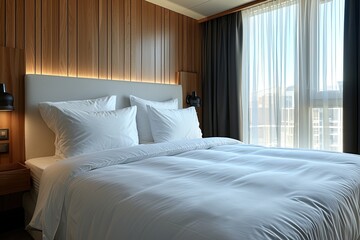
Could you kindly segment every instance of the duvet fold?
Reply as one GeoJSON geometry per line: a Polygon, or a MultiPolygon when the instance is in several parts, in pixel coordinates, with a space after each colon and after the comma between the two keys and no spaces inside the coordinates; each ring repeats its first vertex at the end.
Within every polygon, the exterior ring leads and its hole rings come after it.
{"type": "Polygon", "coordinates": [[[267,148],[244,144],[235,140],[224,138],[208,138],[147,145],[141,145],[129,148],[117,149],[76,157],[58,162],[44,171],[41,181],[38,200],[35,212],[29,227],[42,230],[44,239],[152,239],[156,240],[181,239],[244,239],[248,240],[275,239],[338,239],[355,240],[359,239],[360,157],[350,154],[294,149],[267,148]]]}

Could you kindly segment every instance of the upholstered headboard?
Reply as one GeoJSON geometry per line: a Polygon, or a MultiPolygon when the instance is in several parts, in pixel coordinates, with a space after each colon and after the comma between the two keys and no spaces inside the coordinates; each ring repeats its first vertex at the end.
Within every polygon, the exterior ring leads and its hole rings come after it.
{"type": "Polygon", "coordinates": [[[146,99],[158,101],[162,101],[174,98],[179,98],[179,108],[182,104],[182,89],[180,85],[157,84],[136,82],[107,80],[79,78],[38,75],[26,75],[25,80],[25,147],[26,159],[45,156],[50,156],[54,155],[54,135],[41,118],[38,108],[38,103],[46,101],[57,101],[76,100],[96,98],[109,95],[117,95],[117,108],[121,108],[130,106],[129,97],[130,94],[146,99]]]}

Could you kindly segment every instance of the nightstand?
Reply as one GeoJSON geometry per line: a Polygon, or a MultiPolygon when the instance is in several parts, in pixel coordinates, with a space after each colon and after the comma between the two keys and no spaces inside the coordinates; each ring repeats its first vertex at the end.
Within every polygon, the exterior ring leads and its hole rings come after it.
{"type": "Polygon", "coordinates": [[[0,165],[0,233],[6,232],[15,229],[24,229],[24,212],[22,206],[22,198],[23,192],[30,190],[30,170],[24,165],[20,163],[13,163],[15,164],[0,165]]]}
{"type": "Polygon", "coordinates": [[[15,164],[11,164],[2,166],[0,164],[0,196],[15,193],[26,191],[30,190],[30,170],[20,163],[13,163],[15,164]]]}

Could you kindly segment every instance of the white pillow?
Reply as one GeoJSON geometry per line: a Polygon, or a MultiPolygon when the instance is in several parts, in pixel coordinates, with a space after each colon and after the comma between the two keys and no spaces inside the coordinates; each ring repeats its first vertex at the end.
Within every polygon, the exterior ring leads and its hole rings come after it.
{"type": "Polygon", "coordinates": [[[138,135],[136,125],[136,106],[113,111],[90,112],[69,110],[69,109],[58,110],[58,125],[54,132],[58,142],[58,147],[57,151],[59,156],[65,158],[90,153],[114,148],[134,146],[138,144],[138,135]]]}
{"type": "Polygon", "coordinates": [[[202,133],[199,127],[199,123],[196,111],[194,107],[190,107],[185,109],[158,109],[148,106],[148,114],[150,122],[153,137],[155,142],[164,142],[176,140],[202,138],[202,133]]]}
{"type": "Polygon", "coordinates": [[[137,106],[137,114],[136,118],[139,136],[139,142],[142,144],[147,143],[154,142],[154,140],[151,131],[149,119],[147,112],[148,112],[147,107],[147,106],[151,106],[155,107],[159,109],[178,109],[178,99],[173,99],[166,101],[160,102],[156,101],[152,101],[139,98],[132,95],[130,95],[130,102],[131,106],[137,106]]]}
{"type": "MultiPolygon", "coordinates": [[[[95,99],[81,100],[70,101],[52,102],[42,102],[38,105],[40,113],[44,121],[51,130],[55,132],[58,127],[59,123],[58,110],[63,110],[67,109],[71,110],[94,111],[111,111],[116,109],[116,96],[115,95],[95,99]]],[[[55,145],[55,150],[59,149],[57,138],[55,138],[54,146],[55,145]]],[[[55,155],[60,155],[56,150],[55,155]]]]}

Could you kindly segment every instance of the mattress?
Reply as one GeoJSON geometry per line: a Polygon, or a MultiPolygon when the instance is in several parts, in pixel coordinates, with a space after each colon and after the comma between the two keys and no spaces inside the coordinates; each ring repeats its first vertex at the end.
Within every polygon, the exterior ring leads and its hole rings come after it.
{"type": "Polygon", "coordinates": [[[36,194],[38,193],[40,184],[41,177],[44,170],[46,168],[54,163],[60,159],[59,157],[55,156],[49,156],[45,157],[37,158],[30,159],[25,161],[26,166],[30,169],[30,172],[32,180],[33,185],[33,189],[36,194]]]}
{"type": "Polygon", "coordinates": [[[350,154],[294,149],[268,148],[240,143],[234,140],[221,138],[209,138],[138,146],[120,149],[115,149],[77,157],[59,162],[45,169],[34,215],[30,223],[31,227],[42,230],[43,239],[52,239],[56,236],[60,239],[144,239],[148,240],[189,239],[205,240],[214,239],[231,240],[235,239],[260,240],[274,239],[313,240],[358,240],[360,235],[360,156],[350,154]]]}

